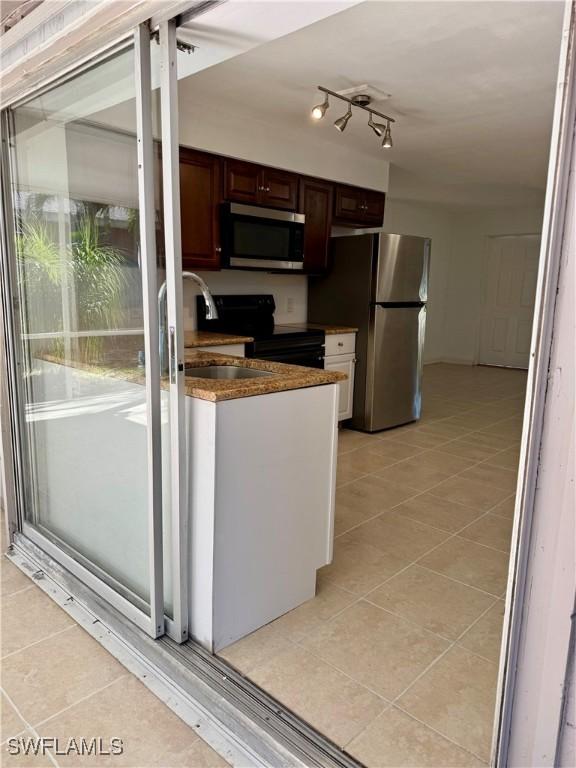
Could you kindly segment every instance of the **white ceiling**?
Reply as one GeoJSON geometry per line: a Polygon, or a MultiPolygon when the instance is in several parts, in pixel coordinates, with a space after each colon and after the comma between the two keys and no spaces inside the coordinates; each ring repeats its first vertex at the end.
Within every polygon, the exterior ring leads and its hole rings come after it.
{"type": "Polygon", "coordinates": [[[465,205],[531,205],[543,201],[563,11],[563,2],[390,2],[375,0],[360,4],[203,71],[188,79],[199,102],[213,101],[226,108],[240,130],[250,130],[250,116],[298,131],[303,143],[312,132],[320,132],[326,142],[338,142],[345,164],[347,147],[368,154],[377,163],[387,158],[391,163],[391,192],[392,197],[465,205]],[[309,118],[310,107],[321,100],[314,86],[321,84],[336,91],[363,83],[368,83],[393,97],[376,107],[396,118],[393,150],[385,151],[365,123],[368,116],[356,110],[344,134],[339,134],[331,124],[346,110],[334,103],[323,121],[316,123],[309,118]]]}

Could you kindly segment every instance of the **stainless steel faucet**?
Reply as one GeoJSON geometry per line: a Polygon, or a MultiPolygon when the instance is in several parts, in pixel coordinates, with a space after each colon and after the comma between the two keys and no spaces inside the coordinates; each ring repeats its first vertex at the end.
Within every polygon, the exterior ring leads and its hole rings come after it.
{"type": "MultiPolygon", "coordinates": [[[[166,281],[164,281],[159,290],[158,297],[159,342],[160,366],[160,371],[162,375],[168,373],[169,369],[166,300],[166,281]]],[[[183,279],[191,279],[198,285],[202,293],[206,306],[206,319],[218,319],[218,312],[214,300],[204,280],[195,273],[185,271],[181,274],[183,279]]]]}

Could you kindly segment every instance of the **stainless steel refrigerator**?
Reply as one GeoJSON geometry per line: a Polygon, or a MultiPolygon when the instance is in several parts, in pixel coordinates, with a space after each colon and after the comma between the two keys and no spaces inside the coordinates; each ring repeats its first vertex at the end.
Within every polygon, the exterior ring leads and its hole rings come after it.
{"type": "Polygon", "coordinates": [[[372,432],[404,424],[419,419],[421,412],[421,381],[431,240],[426,238],[386,233],[379,230],[354,230],[331,239],[331,270],[326,277],[311,279],[309,287],[308,316],[311,322],[336,323],[358,327],[352,425],[356,429],[372,432]]]}

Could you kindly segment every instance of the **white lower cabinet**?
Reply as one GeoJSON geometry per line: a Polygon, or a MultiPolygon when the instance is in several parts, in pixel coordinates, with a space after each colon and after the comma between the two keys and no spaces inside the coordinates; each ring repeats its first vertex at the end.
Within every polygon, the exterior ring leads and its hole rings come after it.
{"type": "Polygon", "coordinates": [[[187,448],[190,470],[189,501],[190,636],[210,652],[216,652],[316,596],[316,571],[332,561],[337,440],[337,383],[214,402],[186,396],[187,448]]]}
{"type": "Polygon", "coordinates": [[[324,365],[324,369],[342,372],[347,376],[346,380],[339,382],[339,396],[338,421],[342,421],[352,417],[355,367],[355,333],[350,333],[328,336],[326,340],[326,353],[324,365]],[[345,354],[333,354],[339,350],[345,350],[345,354]]]}
{"type": "Polygon", "coordinates": [[[353,394],[355,363],[355,356],[353,355],[341,355],[325,358],[324,369],[329,370],[338,371],[346,374],[347,380],[339,382],[339,393],[338,422],[352,417],[353,405],[353,394]]]}

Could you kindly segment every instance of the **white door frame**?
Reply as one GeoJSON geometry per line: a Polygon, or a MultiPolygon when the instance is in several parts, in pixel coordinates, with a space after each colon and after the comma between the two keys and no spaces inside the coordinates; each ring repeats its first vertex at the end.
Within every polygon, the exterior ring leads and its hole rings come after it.
{"type": "MultiPolygon", "coordinates": [[[[573,165],[574,135],[576,120],[576,76],[574,56],[576,3],[569,0],[565,8],[553,124],[533,329],[522,439],[498,684],[492,764],[496,766],[554,766],[565,684],[566,664],[569,654],[569,639],[564,631],[561,638],[556,635],[573,610],[563,601],[555,604],[549,592],[550,575],[557,567],[559,550],[567,546],[565,522],[561,517],[562,506],[552,492],[541,494],[535,505],[544,423],[554,415],[553,389],[548,387],[553,335],[567,337],[574,350],[573,328],[567,323],[555,328],[557,292],[561,265],[574,258],[573,239],[566,230],[567,223],[574,225],[573,215],[567,219],[570,171],[574,185],[573,165]],[[551,603],[547,618],[546,639],[558,637],[554,650],[561,663],[545,670],[540,666],[543,656],[530,606],[542,601],[551,603]],[[530,559],[532,536],[546,533],[546,527],[553,527],[557,535],[553,546],[548,546],[541,560],[530,559]],[[519,744],[532,744],[534,748],[519,752],[519,744]],[[547,514],[546,526],[542,527],[540,517],[547,514]]],[[[558,427],[566,430],[574,429],[574,412],[568,409],[558,427]]]]}
{"type": "Polygon", "coordinates": [[[166,262],[167,314],[166,318],[169,371],[170,472],[172,524],[172,540],[171,544],[172,572],[173,618],[167,621],[168,634],[177,642],[185,642],[188,637],[189,574],[188,569],[188,513],[186,447],[185,433],[183,293],[180,202],[179,138],[176,20],[162,21],[159,27],[160,51],[160,84],[164,226],[166,262]]]}

